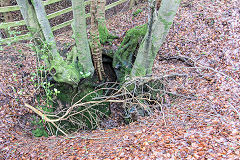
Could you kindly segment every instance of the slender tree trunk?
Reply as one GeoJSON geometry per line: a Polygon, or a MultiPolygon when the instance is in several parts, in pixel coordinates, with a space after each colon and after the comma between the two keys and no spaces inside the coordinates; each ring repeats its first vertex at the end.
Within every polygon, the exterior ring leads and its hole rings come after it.
{"type": "Polygon", "coordinates": [[[102,44],[106,43],[108,37],[107,37],[109,33],[108,34],[108,30],[106,26],[105,14],[105,10],[106,0],[97,0],[97,14],[98,28],[100,41],[102,44]]]}
{"type": "Polygon", "coordinates": [[[52,32],[50,24],[47,18],[47,15],[45,11],[44,5],[43,5],[41,0],[31,0],[35,9],[35,12],[40,26],[43,33],[45,39],[51,50],[52,58],[57,61],[61,60],[61,57],[59,53],[58,52],[55,39],[54,38],[53,32],[52,32]]]}
{"type": "Polygon", "coordinates": [[[105,12],[105,10],[106,0],[97,0],[97,14],[98,24],[99,26],[103,26],[106,27],[105,12]]]}
{"type": "Polygon", "coordinates": [[[97,12],[99,11],[98,6],[99,8],[98,4],[101,3],[101,0],[92,0],[91,3],[91,28],[90,30],[92,42],[91,51],[92,49],[92,56],[95,70],[97,74],[100,81],[102,81],[105,75],[102,60],[102,56],[101,45],[99,37],[98,22],[99,13],[97,12]]]}
{"type": "Polygon", "coordinates": [[[106,25],[105,10],[106,0],[96,0],[97,4],[97,16],[98,26],[99,36],[101,44],[104,44],[114,39],[118,38],[118,37],[111,34],[109,32],[106,25]]]}
{"type": "MultiPolygon", "coordinates": [[[[4,21],[2,22],[12,22],[13,20],[13,18],[11,12],[7,12],[9,13],[2,13],[3,15],[4,21]]],[[[0,7],[10,6],[11,4],[9,0],[0,0],[0,7]]],[[[5,32],[5,38],[10,37],[10,34],[8,29],[6,29],[5,32]]]]}
{"type": "Polygon", "coordinates": [[[77,58],[80,60],[83,67],[84,71],[89,73],[92,75],[94,71],[94,69],[91,57],[91,53],[88,41],[86,25],[85,10],[84,0],[72,0],[73,12],[73,18],[74,20],[73,25],[73,29],[75,37],[76,47],[76,54],[74,53],[76,56],[74,57],[75,61],[74,59],[75,62],[77,58]]]}
{"type": "MultiPolygon", "coordinates": [[[[28,29],[32,35],[33,41],[35,44],[35,48],[38,52],[40,54],[39,57],[43,55],[41,54],[45,54],[44,53],[40,53],[43,47],[43,41],[45,41],[45,39],[43,33],[41,29],[41,27],[38,21],[37,16],[35,12],[35,10],[32,4],[30,4],[28,0],[17,0],[18,5],[20,6],[20,10],[25,22],[28,29]]],[[[47,66],[49,66],[50,65],[48,60],[46,57],[44,60],[47,66]]]]}
{"type": "Polygon", "coordinates": [[[165,39],[172,24],[177,11],[181,0],[162,0],[162,3],[160,9],[159,9],[157,18],[155,21],[154,10],[154,6],[152,2],[151,11],[151,15],[149,21],[148,27],[148,31],[144,39],[144,40],[140,46],[134,65],[131,74],[132,78],[134,76],[144,76],[150,74],[152,74],[152,68],[156,55],[158,51],[165,39]]]}

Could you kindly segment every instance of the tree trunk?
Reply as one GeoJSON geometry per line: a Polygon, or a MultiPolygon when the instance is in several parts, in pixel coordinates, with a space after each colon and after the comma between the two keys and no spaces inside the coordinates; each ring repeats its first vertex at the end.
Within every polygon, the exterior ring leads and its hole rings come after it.
{"type": "Polygon", "coordinates": [[[76,44],[76,52],[78,53],[72,53],[76,56],[73,57],[74,61],[78,60],[76,59],[80,60],[83,67],[83,71],[84,69],[85,73],[89,73],[92,75],[94,71],[94,69],[91,57],[91,53],[88,40],[87,33],[86,25],[85,10],[84,0],[72,0],[73,12],[73,20],[74,18],[73,26],[74,36],[76,44]]]}
{"type": "Polygon", "coordinates": [[[145,24],[141,26],[137,26],[127,31],[123,40],[118,48],[118,50],[114,53],[113,60],[113,64],[112,62],[113,68],[114,68],[118,78],[118,81],[123,82],[125,79],[125,77],[130,75],[132,68],[134,63],[135,57],[137,54],[139,46],[140,45],[142,40],[146,34],[147,32],[147,28],[148,28],[147,24],[145,24]]]}
{"type": "Polygon", "coordinates": [[[152,2],[151,10],[151,14],[148,25],[148,31],[144,39],[144,40],[140,46],[131,74],[132,77],[137,76],[146,76],[144,75],[152,74],[152,68],[156,55],[158,51],[165,39],[172,24],[177,11],[180,3],[180,0],[162,0],[162,3],[160,9],[159,9],[157,18],[155,21],[154,10],[154,6],[152,2]]]}
{"type": "MultiPolygon", "coordinates": [[[[41,27],[38,21],[37,16],[35,12],[35,10],[32,4],[30,4],[28,0],[17,0],[18,5],[20,6],[20,10],[23,17],[25,21],[26,25],[32,36],[31,36],[34,41],[33,41],[35,44],[35,49],[38,53],[40,58],[44,53],[39,53],[40,52],[42,51],[43,45],[43,41],[45,41],[45,39],[43,33],[41,29],[41,27]]],[[[46,64],[47,65],[49,66],[50,65],[47,58],[44,59],[44,60],[46,64]]]]}
{"type": "Polygon", "coordinates": [[[111,34],[109,32],[106,25],[105,12],[105,10],[106,0],[97,0],[97,16],[98,26],[99,36],[101,44],[106,44],[104,43],[110,42],[114,39],[118,38],[118,37],[111,34]]]}
{"type": "MultiPolygon", "coordinates": [[[[1,13],[3,14],[3,18],[4,18],[3,22],[12,22],[13,20],[13,18],[11,12],[7,12],[9,13],[1,13]]],[[[6,0],[0,0],[0,7],[10,6],[11,5],[10,1],[6,0]]],[[[10,37],[10,34],[8,29],[6,29],[5,32],[5,38],[10,37]]]]}
{"type": "MultiPolygon", "coordinates": [[[[30,32],[34,35],[39,33],[39,36],[41,40],[35,39],[39,48],[37,51],[43,51],[44,61],[48,68],[55,81],[67,83],[75,87],[77,86],[81,79],[91,74],[91,61],[86,60],[83,58],[84,65],[80,62],[82,59],[80,59],[82,55],[78,55],[80,57],[77,57],[77,51],[76,47],[68,56],[68,61],[64,61],[60,55],[57,49],[55,41],[54,36],[51,30],[51,27],[47,18],[47,15],[41,0],[17,0],[19,7],[20,5],[21,12],[23,16],[28,28],[30,32]],[[89,63],[86,65],[84,64],[89,63]]],[[[78,32],[76,32],[78,39],[79,37],[78,32]]],[[[73,6],[73,10],[77,8],[73,6]]],[[[74,22],[78,24],[78,21],[74,22]]],[[[86,46],[88,44],[85,44],[85,48],[86,46]]],[[[80,15],[83,16],[85,15],[80,15]]]]}
{"type": "Polygon", "coordinates": [[[105,75],[102,60],[102,56],[101,45],[99,37],[98,23],[99,13],[98,5],[100,1],[100,0],[97,1],[93,0],[91,2],[91,27],[90,31],[91,35],[92,44],[91,48],[92,52],[92,56],[95,70],[97,74],[100,81],[102,81],[105,75]]]}
{"type": "Polygon", "coordinates": [[[105,14],[105,10],[106,0],[97,0],[97,15],[98,27],[100,42],[103,44],[107,42],[108,31],[106,25],[105,14]]]}
{"type": "Polygon", "coordinates": [[[45,11],[44,5],[43,5],[41,0],[31,0],[32,4],[34,7],[37,18],[42,31],[46,42],[49,46],[51,50],[51,55],[53,60],[60,61],[61,59],[60,54],[58,52],[56,44],[53,33],[51,29],[50,23],[49,22],[47,18],[47,15],[45,11]]]}

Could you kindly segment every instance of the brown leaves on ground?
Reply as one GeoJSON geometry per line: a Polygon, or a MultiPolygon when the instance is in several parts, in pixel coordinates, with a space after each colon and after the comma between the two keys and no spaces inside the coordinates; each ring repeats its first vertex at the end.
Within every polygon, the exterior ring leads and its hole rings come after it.
{"type": "MultiPolygon", "coordinates": [[[[30,50],[22,45],[16,45],[17,48],[6,47],[4,51],[0,53],[1,66],[0,89],[0,150],[0,155],[5,159],[51,159],[158,159],[238,159],[240,154],[240,100],[239,96],[240,90],[239,82],[240,68],[240,8],[240,0],[183,0],[166,41],[163,45],[155,62],[154,69],[155,75],[176,73],[181,74],[186,74],[188,78],[178,78],[169,80],[169,92],[186,95],[196,96],[196,100],[180,98],[174,100],[166,96],[168,104],[163,106],[161,111],[150,117],[145,117],[130,125],[108,130],[98,130],[90,132],[83,131],[68,138],[64,137],[32,138],[28,130],[21,129],[16,117],[27,112],[23,105],[23,101],[32,101],[35,90],[32,84],[30,73],[34,70],[35,63],[34,56],[30,50]],[[195,62],[194,67],[190,67],[177,60],[165,60],[160,57],[171,57],[174,56],[186,56],[195,62]],[[24,53],[16,53],[20,48],[24,53]]],[[[111,31],[121,36],[130,28],[146,22],[146,13],[145,8],[137,17],[132,18],[133,9],[108,20],[108,26],[111,31]]]]}

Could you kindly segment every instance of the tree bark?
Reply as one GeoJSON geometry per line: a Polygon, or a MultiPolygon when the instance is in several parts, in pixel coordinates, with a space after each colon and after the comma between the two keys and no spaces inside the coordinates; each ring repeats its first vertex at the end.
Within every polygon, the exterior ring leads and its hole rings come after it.
{"type": "Polygon", "coordinates": [[[94,67],[100,81],[102,81],[105,75],[102,60],[102,56],[101,45],[99,35],[98,24],[98,20],[100,16],[99,15],[99,8],[98,10],[99,5],[97,4],[101,3],[101,0],[92,0],[91,3],[91,27],[90,31],[91,35],[92,44],[91,48],[92,52],[92,57],[94,65],[94,67]]]}
{"type": "Polygon", "coordinates": [[[151,11],[151,15],[149,21],[148,27],[148,31],[144,39],[144,40],[140,46],[134,65],[131,74],[132,77],[137,76],[143,76],[152,74],[152,68],[156,55],[158,51],[165,39],[173,22],[175,16],[179,6],[181,0],[162,0],[162,3],[160,8],[158,12],[158,15],[155,21],[154,11],[153,11],[155,7],[154,6],[152,2],[151,11]]]}
{"type": "Polygon", "coordinates": [[[53,33],[51,29],[50,23],[49,22],[47,18],[47,15],[45,11],[44,5],[43,5],[41,0],[31,0],[31,1],[33,4],[38,21],[44,36],[46,42],[49,46],[51,50],[52,58],[57,61],[61,60],[61,57],[59,53],[58,52],[56,44],[53,33]]]}
{"type": "Polygon", "coordinates": [[[84,0],[72,0],[73,12],[73,20],[74,18],[73,26],[74,36],[76,44],[76,52],[78,53],[74,53],[75,55],[73,58],[75,62],[78,58],[80,60],[83,67],[85,73],[89,73],[92,75],[94,71],[94,69],[91,57],[91,53],[88,40],[87,33],[86,25],[85,10],[84,0]]]}
{"type": "Polygon", "coordinates": [[[102,44],[106,43],[108,34],[108,31],[106,25],[105,14],[105,10],[106,0],[97,0],[97,19],[99,35],[100,41],[102,44]]]}
{"type": "MultiPolygon", "coordinates": [[[[36,44],[34,45],[37,52],[41,52],[41,51],[43,47],[43,41],[45,41],[44,35],[41,29],[41,27],[38,21],[37,16],[35,12],[35,10],[32,4],[30,4],[28,0],[17,0],[18,5],[20,6],[20,10],[25,22],[28,29],[32,35],[33,42],[36,44]]],[[[45,63],[49,66],[50,65],[48,61],[48,59],[44,59],[45,63]]],[[[41,57],[43,53],[38,53],[40,54],[39,57],[41,57]]]]}
{"type": "Polygon", "coordinates": [[[118,38],[118,37],[111,34],[109,32],[106,25],[105,10],[106,0],[97,0],[97,17],[98,25],[99,37],[101,44],[104,44],[113,40],[114,39],[118,38]]]}

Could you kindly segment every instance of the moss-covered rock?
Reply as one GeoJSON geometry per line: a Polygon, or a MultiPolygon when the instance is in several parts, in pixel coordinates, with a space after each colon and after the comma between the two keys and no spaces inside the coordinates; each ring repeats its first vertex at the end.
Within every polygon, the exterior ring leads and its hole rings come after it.
{"type": "MultiPolygon", "coordinates": [[[[32,125],[37,129],[33,129],[32,132],[33,136],[38,137],[43,137],[41,136],[48,137],[48,134],[46,130],[45,129],[43,120],[39,119],[39,117],[35,116],[33,116],[33,119],[35,120],[31,121],[32,125]]],[[[44,108],[46,108],[45,106],[44,108]]]]}
{"type": "Polygon", "coordinates": [[[131,71],[137,52],[139,45],[146,34],[147,30],[147,24],[144,24],[144,25],[133,28],[126,32],[126,34],[123,41],[122,42],[117,51],[114,55],[113,60],[113,67],[115,68],[118,78],[119,81],[123,81],[126,75],[129,75],[131,71]]]}

